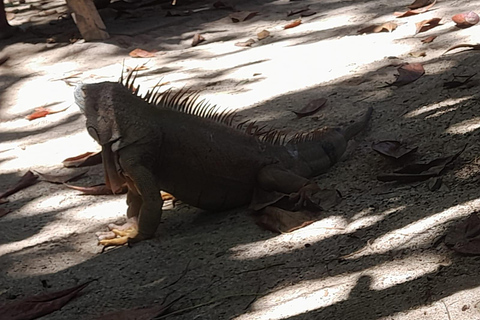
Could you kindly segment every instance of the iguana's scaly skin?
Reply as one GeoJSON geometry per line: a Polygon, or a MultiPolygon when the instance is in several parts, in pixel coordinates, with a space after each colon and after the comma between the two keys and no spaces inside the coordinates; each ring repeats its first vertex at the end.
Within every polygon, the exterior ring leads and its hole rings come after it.
{"type": "MultiPolygon", "coordinates": [[[[123,235],[122,242],[128,239],[133,242],[153,237],[160,222],[163,202],[160,191],[166,191],[183,202],[202,209],[219,211],[247,205],[257,211],[276,204],[281,199],[294,200],[290,213],[303,210],[316,192],[320,190],[317,184],[307,179],[324,172],[340,159],[346,148],[348,140],[365,128],[371,116],[372,108],[368,110],[361,120],[344,130],[328,129],[294,139],[290,142],[274,144],[262,141],[262,134],[257,129],[257,135],[248,134],[224,123],[232,120],[228,114],[218,114],[206,112],[213,109],[201,103],[196,103],[193,94],[181,93],[175,95],[171,92],[159,94],[151,92],[141,98],[128,78],[119,83],[109,82],[80,85],[75,92],[76,101],[86,116],[86,124],[89,134],[101,145],[107,182],[114,191],[120,189],[124,184],[128,184],[127,205],[127,218],[138,218],[138,231],[117,234],[123,235]]],[[[275,133],[268,139],[264,133],[264,140],[274,140],[282,134],[275,133]]],[[[102,244],[113,244],[103,239],[102,244]]]]}

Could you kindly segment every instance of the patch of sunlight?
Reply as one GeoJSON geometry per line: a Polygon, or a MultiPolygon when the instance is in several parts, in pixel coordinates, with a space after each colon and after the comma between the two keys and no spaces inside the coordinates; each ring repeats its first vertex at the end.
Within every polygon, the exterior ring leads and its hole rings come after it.
{"type": "Polygon", "coordinates": [[[410,118],[417,117],[425,113],[430,113],[428,112],[436,111],[440,112],[441,111],[437,109],[441,109],[447,107],[453,107],[456,105],[468,100],[472,99],[472,96],[466,96],[468,97],[456,98],[452,98],[436,103],[432,105],[424,106],[416,110],[410,112],[405,115],[406,118],[410,118]]]}
{"type": "Polygon", "coordinates": [[[385,219],[385,217],[389,215],[405,209],[405,206],[400,206],[396,208],[389,209],[379,214],[366,214],[372,211],[372,209],[368,208],[353,216],[351,220],[352,222],[347,225],[346,229],[346,233],[351,233],[357,230],[362,228],[366,228],[375,224],[376,223],[385,219]]]}
{"type": "Polygon", "coordinates": [[[431,241],[432,236],[439,232],[438,228],[449,221],[458,218],[463,217],[473,212],[480,210],[480,199],[475,199],[459,205],[453,206],[443,211],[425,218],[416,221],[406,226],[387,233],[371,242],[365,247],[360,249],[356,252],[345,257],[347,259],[357,259],[363,256],[368,256],[374,254],[383,254],[395,249],[396,250],[406,248],[410,248],[424,245],[425,242],[431,241]]]}
{"type": "Polygon", "coordinates": [[[254,319],[258,320],[269,319],[283,319],[304,313],[313,310],[326,307],[348,299],[350,291],[354,288],[357,281],[361,274],[360,272],[351,274],[344,274],[323,279],[302,281],[286,288],[277,290],[258,299],[251,306],[251,311],[233,319],[240,320],[254,319]]]}
{"type": "Polygon", "coordinates": [[[255,319],[259,320],[266,319],[283,319],[315,310],[327,307],[348,299],[352,290],[357,286],[360,277],[369,277],[369,290],[383,290],[396,285],[408,282],[425,275],[436,272],[440,265],[448,265],[443,256],[430,253],[423,253],[405,258],[387,262],[367,269],[363,271],[311,280],[302,281],[286,288],[277,290],[258,299],[250,308],[253,310],[234,319],[238,320],[255,319]]]}
{"type": "Polygon", "coordinates": [[[451,125],[446,131],[447,133],[456,134],[467,134],[465,133],[471,132],[480,128],[480,117],[476,117],[471,119],[465,120],[459,123],[451,125]]]}
{"type": "Polygon", "coordinates": [[[76,156],[88,151],[94,152],[100,149],[97,143],[90,137],[86,131],[82,131],[74,134],[63,136],[54,136],[50,139],[40,143],[19,147],[16,145],[19,143],[0,144],[1,149],[11,149],[1,156],[10,157],[11,160],[0,163],[0,168],[2,172],[17,172],[32,166],[32,160],[35,164],[35,167],[44,166],[61,166],[62,161],[66,158],[76,156]]]}
{"type": "Polygon", "coordinates": [[[290,233],[282,234],[274,238],[268,240],[239,245],[231,249],[232,255],[232,259],[244,260],[257,259],[262,257],[275,255],[303,248],[306,242],[311,244],[333,236],[337,234],[341,234],[345,233],[345,219],[341,217],[332,216],[316,222],[308,226],[290,233]]]}
{"type": "MultiPolygon", "coordinates": [[[[12,215],[5,216],[3,219],[25,219],[43,221],[47,221],[40,230],[33,235],[20,241],[11,241],[0,245],[0,256],[20,251],[27,248],[46,242],[55,242],[76,233],[82,233],[94,223],[100,227],[125,217],[126,207],[124,197],[102,197],[102,201],[91,201],[86,204],[90,197],[82,197],[63,194],[33,200],[12,215]],[[78,198],[84,201],[77,200],[78,198]]],[[[9,239],[16,238],[11,235],[13,231],[6,229],[2,237],[9,239]]]]}
{"type": "Polygon", "coordinates": [[[404,259],[396,259],[373,267],[362,273],[362,275],[368,275],[372,278],[370,288],[373,290],[383,290],[421,277],[426,274],[433,273],[441,266],[447,266],[451,264],[450,260],[442,255],[427,252],[423,252],[419,254],[412,255],[404,259]]]}

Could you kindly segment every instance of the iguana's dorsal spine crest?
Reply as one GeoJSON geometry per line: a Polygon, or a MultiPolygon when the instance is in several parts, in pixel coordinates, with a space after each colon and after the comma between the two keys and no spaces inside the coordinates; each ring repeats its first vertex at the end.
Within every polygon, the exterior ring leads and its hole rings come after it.
{"type": "MultiPolygon", "coordinates": [[[[299,144],[305,142],[322,140],[328,132],[337,129],[327,128],[322,128],[311,131],[303,131],[293,132],[289,130],[281,130],[270,127],[257,125],[256,121],[247,120],[234,125],[234,121],[237,116],[236,111],[226,110],[220,110],[219,106],[208,103],[205,99],[198,101],[200,96],[198,91],[194,91],[184,88],[176,92],[171,89],[160,91],[160,82],[143,96],[139,94],[139,85],[135,86],[135,81],[138,73],[136,67],[124,78],[123,69],[119,82],[134,95],[142,99],[151,105],[161,108],[167,108],[195,116],[201,117],[207,119],[223,124],[255,137],[262,142],[274,145],[299,144]]],[[[373,110],[370,107],[363,119],[359,121],[358,126],[359,128],[363,127],[362,123],[367,123],[373,110]]],[[[354,136],[353,132],[348,134],[354,136]]],[[[357,128],[352,128],[354,132],[357,128]]]]}

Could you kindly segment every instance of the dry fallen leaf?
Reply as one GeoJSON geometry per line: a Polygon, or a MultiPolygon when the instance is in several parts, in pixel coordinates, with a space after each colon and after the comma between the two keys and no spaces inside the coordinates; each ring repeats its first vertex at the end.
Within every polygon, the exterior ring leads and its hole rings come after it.
{"type": "Polygon", "coordinates": [[[292,10],[287,13],[287,17],[297,14],[304,12],[309,10],[309,6],[308,6],[301,8],[292,10]]]}
{"type": "Polygon", "coordinates": [[[129,56],[136,58],[146,58],[155,57],[155,52],[151,52],[139,48],[132,50],[129,54],[129,56]]]}
{"type": "Polygon", "coordinates": [[[438,36],[433,36],[435,35],[431,36],[425,38],[420,41],[423,43],[430,43],[434,41],[437,37],[438,36]]]}
{"type": "Polygon", "coordinates": [[[235,43],[235,46],[244,47],[249,47],[256,42],[254,41],[256,40],[251,39],[247,39],[249,40],[243,42],[239,42],[235,43]]]}
{"type": "Polygon", "coordinates": [[[472,26],[478,23],[480,19],[480,17],[474,12],[466,12],[468,13],[463,13],[457,14],[452,17],[452,20],[456,23],[457,27],[462,28],[467,28],[472,26]]]}
{"type": "Polygon", "coordinates": [[[68,109],[68,107],[67,107],[60,109],[56,109],[58,110],[48,108],[41,107],[37,108],[36,108],[34,112],[24,118],[31,121],[32,120],[47,116],[47,115],[62,112],[68,109]]]}
{"type": "Polygon", "coordinates": [[[417,23],[416,24],[416,34],[423,32],[425,32],[439,25],[441,18],[431,18],[433,19],[429,19],[421,21],[417,23]]]}
{"type": "Polygon", "coordinates": [[[323,107],[325,106],[327,102],[327,98],[321,98],[310,101],[305,107],[304,107],[297,111],[293,111],[297,116],[299,118],[315,114],[317,112],[323,107]]]}
{"type": "Polygon", "coordinates": [[[82,176],[89,171],[87,170],[75,170],[75,171],[60,175],[50,174],[46,174],[35,171],[42,179],[42,180],[47,181],[53,183],[60,184],[68,182],[76,179],[82,176]]]}
{"type": "Polygon", "coordinates": [[[308,10],[303,12],[300,14],[300,17],[308,17],[316,14],[317,12],[312,10],[308,10]]]}
{"type": "Polygon", "coordinates": [[[196,33],[193,38],[191,46],[194,47],[198,45],[200,43],[205,41],[205,39],[200,33],[196,33]]]}
{"type": "Polygon", "coordinates": [[[258,40],[262,40],[266,38],[270,35],[270,32],[266,30],[264,30],[258,33],[257,34],[258,40]]]}
{"type": "Polygon", "coordinates": [[[363,34],[364,33],[372,33],[387,32],[391,32],[396,29],[398,25],[396,23],[392,22],[388,22],[380,25],[374,25],[368,26],[357,31],[357,33],[363,34]]]}
{"type": "Polygon", "coordinates": [[[72,157],[66,158],[68,159],[63,160],[62,164],[66,167],[70,168],[71,167],[81,167],[97,165],[97,164],[101,164],[102,162],[101,152],[87,152],[80,155],[72,157]]]}
{"type": "Polygon", "coordinates": [[[10,57],[7,55],[4,55],[0,56],[0,66],[3,64],[7,61],[8,61],[10,57]]]}
{"type": "MultiPolygon", "coordinates": [[[[112,195],[114,194],[110,187],[109,187],[105,184],[103,184],[92,186],[87,187],[75,186],[67,184],[64,184],[66,187],[82,192],[83,195],[112,195]]],[[[120,194],[125,192],[116,192],[116,194],[120,194]]]]}
{"type": "Polygon", "coordinates": [[[420,14],[428,11],[436,2],[436,0],[427,6],[416,9],[412,9],[405,12],[395,12],[394,15],[398,17],[398,18],[411,16],[412,15],[420,14]]]}
{"type": "Polygon", "coordinates": [[[424,68],[423,68],[422,64],[418,63],[413,63],[409,64],[405,64],[398,68],[397,70],[399,74],[398,75],[396,80],[392,83],[387,85],[388,86],[397,86],[397,87],[405,85],[415,81],[421,77],[425,72],[424,68]]]}
{"type": "Polygon", "coordinates": [[[452,47],[451,47],[445,51],[442,55],[447,54],[445,53],[449,53],[448,52],[458,48],[467,48],[473,50],[480,50],[480,44],[458,44],[460,45],[456,45],[452,47]]]}
{"type": "Polygon", "coordinates": [[[417,51],[413,52],[410,52],[409,55],[413,57],[424,57],[426,56],[426,52],[424,51],[417,51]]]}
{"type": "Polygon", "coordinates": [[[261,227],[267,230],[278,233],[287,233],[304,227],[314,222],[318,219],[319,214],[307,211],[289,211],[276,207],[268,206],[258,214],[254,216],[255,223],[261,227]]]}
{"type": "Polygon", "coordinates": [[[248,20],[252,18],[258,14],[258,12],[254,11],[241,11],[239,12],[235,12],[229,15],[229,16],[234,23],[241,22],[248,20]]]}
{"type": "Polygon", "coordinates": [[[301,19],[298,19],[284,26],[284,29],[288,29],[293,28],[301,24],[302,23],[301,19]]]}
{"type": "Polygon", "coordinates": [[[455,251],[459,253],[471,255],[480,255],[480,219],[476,213],[472,213],[468,218],[463,221],[458,222],[446,233],[445,240],[445,245],[455,251]]]}
{"type": "Polygon", "coordinates": [[[451,81],[445,82],[443,85],[444,88],[449,89],[457,88],[469,82],[476,74],[475,72],[475,74],[467,76],[457,76],[453,75],[454,79],[451,81]],[[455,80],[458,78],[465,78],[465,80],[461,81],[455,80]]]}
{"type": "Polygon", "coordinates": [[[78,293],[86,287],[93,280],[65,290],[38,295],[29,297],[21,300],[6,304],[0,307],[0,314],[2,315],[2,319],[19,320],[26,320],[35,319],[51,313],[61,308],[78,295],[78,293]]]}
{"type": "Polygon", "coordinates": [[[416,163],[408,165],[390,174],[384,174],[377,176],[377,180],[387,182],[394,181],[406,183],[427,180],[427,179],[441,175],[465,149],[466,144],[460,151],[450,156],[445,157],[436,159],[431,161],[427,163],[416,163]]]}
{"type": "Polygon", "coordinates": [[[378,153],[382,155],[392,159],[399,160],[408,156],[412,154],[418,150],[418,147],[408,148],[404,146],[401,142],[392,140],[385,140],[387,141],[382,141],[372,144],[372,149],[378,153]]]}
{"type": "Polygon", "coordinates": [[[410,9],[416,9],[427,6],[428,5],[433,1],[431,0],[415,0],[412,4],[407,7],[410,9]]]}
{"type": "Polygon", "coordinates": [[[14,186],[10,188],[6,191],[1,194],[0,195],[0,199],[2,198],[6,198],[11,195],[23,189],[36,183],[38,178],[38,176],[34,174],[30,171],[30,170],[26,172],[14,186]]]}

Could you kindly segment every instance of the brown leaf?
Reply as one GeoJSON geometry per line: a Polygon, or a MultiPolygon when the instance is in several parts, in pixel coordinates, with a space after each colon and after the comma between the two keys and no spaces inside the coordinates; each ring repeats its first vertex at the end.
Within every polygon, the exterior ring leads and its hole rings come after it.
{"type": "Polygon", "coordinates": [[[252,18],[258,14],[258,12],[254,11],[241,11],[239,12],[235,12],[229,15],[229,16],[234,23],[241,22],[248,20],[252,18]]]}
{"type": "Polygon", "coordinates": [[[129,56],[136,58],[147,58],[154,57],[156,56],[155,52],[151,52],[138,48],[133,50],[129,53],[129,56]]]}
{"type": "Polygon", "coordinates": [[[422,64],[418,63],[414,63],[410,64],[406,64],[402,66],[397,69],[398,73],[399,73],[396,80],[392,83],[386,86],[397,86],[397,87],[405,85],[415,81],[421,77],[425,72],[424,68],[423,68],[422,64]]]}
{"type": "Polygon", "coordinates": [[[442,55],[443,55],[452,50],[459,48],[468,48],[472,50],[480,50],[480,44],[458,44],[460,45],[456,45],[452,47],[451,47],[445,51],[442,55]]]}
{"type": "Polygon", "coordinates": [[[431,3],[431,0],[415,0],[412,4],[407,7],[410,9],[416,9],[427,6],[428,5],[431,3]]]}
{"type": "Polygon", "coordinates": [[[417,23],[416,24],[416,34],[427,31],[439,25],[441,18],[431,18],[433,19],[429,19],[421,21],[417,23]]]}
{"type": "Polygon", "coordinates": [[[57,113],[62,112],[68,109],[68,107],[55,110],[55,109],[46,108],[42,107],[38,107],[40,108],[36,108],[34,112],[27,116],[25,118],[30,121],[36,119],[43,117],[47,116],[45,115],[53,114],[57,113]]]}
{"type": "MultiPolygon", "coordinates": [[[[112,190],[105,184],[103,184],[87,187],[75,186],[67,184],[63,184],[67,187],[81,192],[85,195],[110,195],[114,194],[112,190]]],[[[121,193],[122,192],[117,192],[117,194],[121,193]]]]}
{"type": "Polygon", "coordinates": [[[457,88],[469,82],[476,74],[475,72],[475,74],[468,76],[455,76],[454,74],[454,79],[451,81],[445,82],[443,85],[444,88],[449,89],[457,88]],[[464,78],[466,79],[462,81],[454,80],[458,78],[464,78]]]}
{"type": "Polygon", "coordinates": [[[262,40],[268,37],[269,37],[270,33],[270,32],[266,30],[262,30],[261,32],[257,33],[258,40],[262,40]]]}
{"type": "Polygon", "coordinates": [[[309,10],[309,6],[308,6],[301,8],[292,10],[287,13],[287,17],[297,14],[304,12],[309,10]]]}
{"type": "Polygon", "coordinates": [[[294,22],[289,23],[283,27],[285,28],[283,29],[287,29],[296,27],[302,23],[301,19],[297,19],[297,20],[292,21],[294,22]]]}
{"type": "Polygon", "coordinates": [[[317,12],[312,10],[308,10],[303,12],[300,14],[300,17],[308,17],[316,14],[317,12]]]}
{"type": "Polygon", "coordinates": [[[432,35],[434,36],[430,36],[425,38],[420,41],[423,43],[429,43],[433,42],[436,38],[438,36],[432,35]]]}
{"type": "Polygon", "coordinates": [[[62,164],[66,167],[70,168],[71,167],[80,167],[91,166],[99,164],[103,163],[102,162],[101,152],[87,152],[80,155],[74,157],[70,157],[64,160],[63,160],[62,164]]]}
{"type": "Polygon", "coordinates": [[[6,215],[11,212],[11,210],[6,208],[0,208],[0,218],[6,215]]]}
{"type": "Polygon", "coordinates": [[[392,159],[398,160],[405,157],[410,155],[418,150],[418,147],[408,148],[404,146],[401,142],[397,141],[389,140],[385,140],[387,141],[382,141],[372,144],[372,149],[378,153],[389,158],[394,158],[392,159]]]}
{"type": "Polygon", "coordinates": [[[380,25],[372,25],[361,29],[357,31],[357,32],[361,34],[366,33],[372,33],[387,32],[391,32],[396,29],[398,25],[396,23],[392,22],[388,22],[380,25]]]}
{"type": "Polygon", "coordinates": [[[0,198],[5,198],[23,189],[36,183],[38,178],[38,176],[34,174],[30,171],[30,170],[26,172],[14,186],[10,188],[6,191],[1,194],[0,193],[0,198]]]}
{"type": "Polygon", "coordinates": [[[307,116],[312,115],[319,111],[322,107],[326,106],[327,100],[326,98],[321,98],[310,101],[305,107],[304,107],[298,111],[292,111],[298,116],[296,117],[301,118],[307,116]]]}
{"type": "Polygon", "coordinates": [[[70,172],[66,174],[61,175],[47,174],[41,173],[37,171],[34,171],[43,179],[41,180],[47,181],[53,183],[60,184],[68,182],[76,179],[84,175],[89,170],[75,170],[74,172],[70,172]]]}
{"type": "Polygon", "coordinates": [[[198,45],[200,43],[205,41],[205,39],[200,33],[196,33],[193,38],[191,46],[194,47],[198,45]]]}
{"type": "Polygon", "coordinates": [[[413,51],[415,52],[410,52],[409,55],[413,57],[424,57],[426,56],[426,52],[424,51],[413,51]]]}
{"type": "Polygon", "coordinates": [[[0,309],[0,314],[2,315],[2,319],[17,320],[25,320],[36,319],[60,309],[71,300],[76,297],[78,293],[88,285],[93,280],[65,290],[38,295],[30,297],[4,305],[0,309]]]}
{"type": "Polygon", "coordinates": [[[385,174],[377,176],[378,180],[386,182],[394,181],[407,183],[410,182],[421,181],[429,179],[429,178],[438,176],[442,174],[446,168],[450,166],[466,148],[466,144],[461,150],[453,155],[433,160],[427,163],[417,163],[408,165],[400,169],[395,171],[391,174],[385,174]]]}
{"type": "Polygon", "coordinates": [[[471,255],[480,255],[480,219],[476,213],[472,213],[468,218],[463,221],[456,223],[447,233],[445,237],[445,244],[453,250],[459,253],[471,255]]]}
{"type": "Polygon", "coordinates": [[[298,229],[306,226],[316,221],[318,217],[318,213],[315,213],[307,211],[288,211],[277,207],[269,206],[262,210],[261,214],[256,214],[254,217],[256,224],[265,229],[273,232],[280,233],[284,233],[291,232],[298,229]]]}
{"type": "Polygon", "coordinates": [[[2,65],[7,61],[8,61],[10,57],[7,55],[4,55],[0,56],[0,66],[2,65]]]}
{"type": "Polygon", "coordinates": [[[436,0],[427,6],[421,8],[409,10],[405,12],[395,12],[394,15],[398,17],[398,18],[412,16],[410,15],[414,15],[426,12],[436,3],[436,0]]]}
{"type": "Polygon", "coordinates": [[[249,47],[256,42],[254,41],[256,40],[251,39],[247,39],[249,40],[243,42],[239,42],[235,43],[235,46],[244,47],[249,47]]]}
{"type": "Polygon", "coordinates": [[[456,23],[457,27],[462,28],[467,28],[472,26],[478,23],[480,19],[480,17],[474,12],[466,12],[468,13],[463,13],[457,14],[452,17],[452,20],[456,23]]]}

